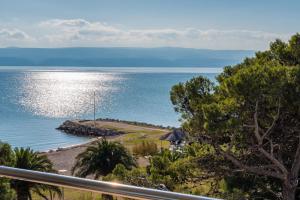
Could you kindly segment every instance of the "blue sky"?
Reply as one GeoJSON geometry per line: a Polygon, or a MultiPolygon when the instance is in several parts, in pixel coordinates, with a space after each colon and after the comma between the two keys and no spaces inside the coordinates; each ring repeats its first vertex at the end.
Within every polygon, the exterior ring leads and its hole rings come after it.
{"type": "Polygon", "coordinates": [[[266,49],[269,42],[277,38],[287,40],[290,35],[300,31],[300,1],[291,0],[163,0],[72,0],[0,0],[0,46],[47,47],[86,46],[131,46],[146,47],[171,46],[218,49],[266,49]]]}

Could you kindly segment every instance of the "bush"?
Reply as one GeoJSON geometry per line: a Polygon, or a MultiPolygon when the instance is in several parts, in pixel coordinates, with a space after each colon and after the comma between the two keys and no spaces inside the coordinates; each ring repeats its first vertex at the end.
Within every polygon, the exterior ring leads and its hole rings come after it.
{"type": "Polygon", "coordinates": [[[133,147],[133,154],[136,155],[144,156],[153,155],[157,153],[158,151],[158,149],[157,144],[152,141],[142,141],[142,143],[138,144],[133,147]]]}
{"type": "Polygon", "coordinates": [[[133,185],[142,187],[155,188],[155,187],[149,179],[149,176],[144,168],[134,168],[130,170],[127,170],[124,165],[120,164],[118,164],[114,169],[112,173],[104,177],[103,178],[104,181],[108,181],[121,182],[125,184],[133,185]]]}
{"type": "MultiPolygon", "coordinates": [[[[6,143],[2,143],[0,140],[0,165],[12,166],[13,160],[14,160],[14,156],[13,151],[10,145],[6,143]]],[[[4,178],[0,178],[0,199],[8,200],[10,199],[14,199],[15,195],[13,191],[10,187],[10,184],[9,179],[4,178]]]]}
{"type": "Polygon", "coordinates": [[[14,153],[10,145],[6,143],[2,143],[0,140],[0,165],[11,166],[13,165],[14,159],[14,153]]]}
{"type": "Polygon", "coordinates": [[[15,199],[15,195],[14,191],[10,188],[10,184],[9,179],[1,178],[0,179],[0,199],[7,200],[15,199]]]}

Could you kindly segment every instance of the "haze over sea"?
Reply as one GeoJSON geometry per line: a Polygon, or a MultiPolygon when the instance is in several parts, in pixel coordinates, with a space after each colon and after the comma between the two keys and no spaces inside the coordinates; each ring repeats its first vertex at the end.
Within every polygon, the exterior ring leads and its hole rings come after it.
{"type": "Polygon", "coordinates": [[[0,140],[10,143],[13,146],[31,147],[36,150],[48,150],[80,143],[87,141],[90,138],[69,135],[55,130],[61,123],[67,119],[93,119],[93,94],[95,91],[96,97],[96,117],[101,118],[111,118],[144,122],[160,125],[169,126],[179,126],[178,116],[174,111],[169,98],[169,93],[172,86],[177,83],[186,81],[200,74],[204,75],[211,79],[221,72],[223,68],[155,68],[123,67],[119,68],[91,67],[0,67],[0,140]]]}

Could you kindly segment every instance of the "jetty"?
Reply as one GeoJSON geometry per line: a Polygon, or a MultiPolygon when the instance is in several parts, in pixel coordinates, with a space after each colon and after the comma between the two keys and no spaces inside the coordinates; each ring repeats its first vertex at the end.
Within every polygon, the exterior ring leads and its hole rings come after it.
{"type": "Polygon", "coordinates": [[[120,135],[126,133],[124,131],[120,131],[113,128],[110,128],[105,126],[106,124],[101,121],[96,121],[94,124],[94,121],[88,120],[67,120],[61,125],[56,129],[66,133],[81,136],[93,136],[97,137],[114,136],[120,135]]]}
{"type": "Polygon", "coordinates": [[[81,136],[107,137],[112,136],[117,136],[122,135],[127,133],[138,132],[142,133],[152,131],[162,131],[164,132],[171,129],[173,127],[164,127],[162,126],[139,122],[127,121],[112,119],[102,119],[101,118],[94,120],[67,120],[56,129],[64,132],[70,134],[81,136]]]}

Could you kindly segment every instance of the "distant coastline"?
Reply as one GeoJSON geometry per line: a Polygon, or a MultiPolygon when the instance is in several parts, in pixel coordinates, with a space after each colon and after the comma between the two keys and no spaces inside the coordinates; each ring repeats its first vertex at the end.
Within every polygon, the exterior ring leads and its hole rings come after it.
{"type": "Polygon", "coordinates": [[[123,47],[105,48],[75,47],[73,48],[0,48],[0,66],[67,66],[90,67],[201,67],[205,66],[224,67],[224,66],[237,64],[247,57],[250,57],[254,55],[254,51],[250,50],[218,50],[204,49],[182,48],[169,47],[151,48],[139,48],[123,47]]]}

